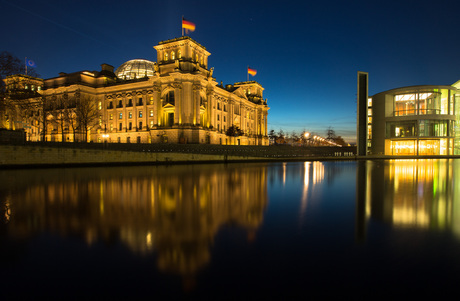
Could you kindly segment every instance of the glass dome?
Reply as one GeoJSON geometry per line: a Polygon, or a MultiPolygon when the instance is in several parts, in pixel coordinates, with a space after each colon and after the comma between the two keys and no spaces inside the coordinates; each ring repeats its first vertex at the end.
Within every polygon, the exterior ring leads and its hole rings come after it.
{"type": "Polygon", "coordinates": [[[116,69],[115,73],[118,78],[123,79],[133,79],[145,77],[145,76],[150,77],[154,75],[154,62],[142,59],[134,59],[124,63],[116,69]]]}

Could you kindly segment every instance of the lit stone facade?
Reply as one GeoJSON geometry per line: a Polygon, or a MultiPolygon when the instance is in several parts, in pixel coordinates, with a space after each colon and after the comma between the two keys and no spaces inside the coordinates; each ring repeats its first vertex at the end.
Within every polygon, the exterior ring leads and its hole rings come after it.
{"type": "MultiPolygon", "coordinates": [[[[186,143],[252,145],[268,145],[267,128],[267,101],[263,99],[263,87],[255,81],[242,82],[224,86],[217,83],[213,76],[213,68],[208,68],[208,58],[210,54],[205,48],[189,37],[185,37],[160,42],[155,48],[157,52],[157,63],[141,60],[128,61],[115,71],[112,66],[103,63],[101,72],[82,71],[69,74],[61,73],[59,77],[44,80],[44,86],[41,92],[45,99],[74,99],[77,106],[81,98],[90,98],[97,113],[97,118],[93,118],[89,124],[86,131],[74,126],[75,121],[69,119],[59,126],[60,110],[48,110],[45,139],[49,141],[75,141],[138,143],[186,143]],[[242,136],[227,136],[227,131],[231,126],[240,128],[242,136]]],[[[40,140],[44,139],[37,133],[29,133],[30,140],[40,140]]]]}
{"type": "MultiPolygon", "coordinates": [[[[368,103],[360,103],[367,107],[367,133],[362,130],[358,130],[358,139],[363,135],[367,135],[367,154],[371,155],[416,156],[456,155],[460,154],[460,93],[458,89],[459,83],[449,86],[421,86],[405,87],[382,92],[368,98],[368,103]]],[[[358,129],[366,129],[364,127],[358,127],[358,129]]]]}

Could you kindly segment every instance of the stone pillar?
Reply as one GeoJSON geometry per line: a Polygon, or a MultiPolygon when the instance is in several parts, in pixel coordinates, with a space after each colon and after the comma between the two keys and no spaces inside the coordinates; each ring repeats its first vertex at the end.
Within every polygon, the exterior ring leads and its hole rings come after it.
{"type": "Polygon", "coordinates": [[[216,130],[217,126],[217,125],[215,121],[215,113],[216,109],[212,107],[214,107],[214,101],[213,90],[209,89],[207,91],[207,108],[206,112],[207,118],[206,123],[208,124],[202,125],[208,127],[212,125],[216,130]]]}
{"type": "Polygon", "coordinates": [[[193,87],[193,95],[192,100],[193,98],[192,105],[192,121],[191,121],[193,125],[197,125],[201,123],[200,116],[200,95],[201,85],[197,84],[194,84],[193,87]]]}
{"type": "Polygon", "coordinates": [[[161,87],[158,83],[158,85],[154,85],[153,90],[154,91],[153,94],[154,112],[153,119],[154,126],[159,126],[161,122],[162,111],[161,96],[161,87]]]}
{"type": "Polygon", "coordinates": [[[182,116],[183,112],[182,105],[182,98],[183,100],[182,94],[183,88],[182,90],[182,85],[179,83],[175,83],[173,84],[175,99],[175,107],[174,124],[182,124],[182,116]]]}

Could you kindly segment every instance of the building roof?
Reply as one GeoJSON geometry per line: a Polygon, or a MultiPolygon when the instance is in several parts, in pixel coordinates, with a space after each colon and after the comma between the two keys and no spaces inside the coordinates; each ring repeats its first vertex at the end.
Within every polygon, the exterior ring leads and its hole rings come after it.
{"type": "Polygon", "coordinates": [[[163,41],[161,41],[157,44],[160,45],[165,44],[182,40],[189,40],[195,43],[201,47],[206,50],[206,48],[202,45],[197,42],[188,36],[184,36],[180,37],[163,41]]]}

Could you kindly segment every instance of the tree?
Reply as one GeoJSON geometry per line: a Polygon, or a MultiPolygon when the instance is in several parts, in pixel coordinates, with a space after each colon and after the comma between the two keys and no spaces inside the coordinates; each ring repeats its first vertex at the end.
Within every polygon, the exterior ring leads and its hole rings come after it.
{"type": "MultiPolygon", "coordinates": [[[[0,54],[0,76],[2,80],[8,76],[12,75],[21,74],[25,74],[25,62],[23,62],[12,54],[6,51],[2,51],[0,54]]],[[[27,75],[34,77],[39,77],[39,75],[33,68],[27,68],[27,75]]]]}
{"type": "Polygon", "coordinates": [[[62,95],[53,95],[51,98],[52,101],[50,105],[50,109],[49,113],[53,116],[53,122],[59,127],[61,134],[61,141],[64,142],[66,141],[66,134],[69,130],[69,126],[72,126],[74,138],[75,138],[75,132],[74,128],[75,118],[75,113],[74,111],[75,107],[71,99],[65,91],[62,95]]]}
{"type": "Polygon", "coordinates": [[[344,146],[348,145],[347,144],[341,136],[337,136],[335,132],[332,128],[333,127],[329,127],[327,131],[327,135],[326,140],[333,142],[338,145],[344,146]]]}
{"type": "Polygon", "coordinates": [[[86,94],[80,95],[79,92],[76,96],[77,98],[75,114],[76,112],[76,118],[79,130],[84,133],[83,137],[83,141],[87,143],[87,137],[88,133],[97,123],[99,117],[99,113],[97,109],[97,106],[95,98],[86,94]]]}
{"type": "Polygon", "coordinates": [[[277,136],[274,130],[272,129],[271,129],[268,135],[270,140],[270,143],[276,144],[276,140],[277,136]]]}
{"type": "Polygon", "coordinates": [[[283,130],[281,129],[280,129],[277,135],[275,142],[277,144],[286,144],[285,135],[283,130]]]}
{"type": "Polygon", "coordinates": [[[232,125],[227,129],[226,134],[227,136],[234,137],[242,136],[244,134],[242,130],[237,126],[232,125]]]}
{"type": "Polygon", "coordinates": [[[13,128],[13,123],[23,123],[23,118],[31,115],[35,108],[29,104],[35,101],[34,99],[40,96],[35,88],[41,80],[37,78],[38,75],[33,68],[25,76],[25,65],[17,57],[6,51],[2,51],[0,54],[0,127],[9,128],[13,128]]]}

